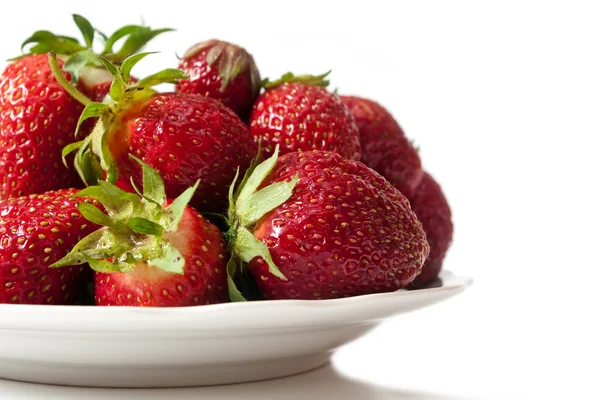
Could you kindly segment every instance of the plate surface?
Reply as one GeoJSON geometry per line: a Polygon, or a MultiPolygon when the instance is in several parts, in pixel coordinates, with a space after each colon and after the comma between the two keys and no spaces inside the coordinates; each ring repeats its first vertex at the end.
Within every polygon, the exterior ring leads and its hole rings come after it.
{"type": "Polygon", "coordinates": [[[325,364],[336,348],[359,337],[377,325],[382,319],[435,304],[464,291],[472,282],[471,278],[458,277],[445,270],[436,283],[425,289],[368,295],[342,299],[313,301],[293,300],[265,301],[177,308],[100,307],[0,305],[0,378],[64,385],[105,387],[174,387],[222,384],[267,379],[303,372],[325,364]]]}

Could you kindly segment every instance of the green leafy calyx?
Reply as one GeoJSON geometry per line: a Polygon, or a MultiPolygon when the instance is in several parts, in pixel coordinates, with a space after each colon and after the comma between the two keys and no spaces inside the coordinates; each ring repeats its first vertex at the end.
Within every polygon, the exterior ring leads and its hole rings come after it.
{"type": "Polygon", "coordinates": [[[81,68],[86,66],[103,67],[100,56],[115,64],[121,64],[125,59],[141,50],[151,40],[162,33],[172,31],[170,28],[154,29],[139,25],[129,25],[119,29],[108,37],[94,27],[87,19],[80,15],[74,14],[73,19],[83,38],[83,42],[68,36],[58,35],[46,30],[36,31],[22,43],[21,48],[23,54],[17,58],[33,54],[42,54],[53,52],[67,57],[63,68],[73,76],[73,80],[77,82],[81,68]],[[95,51],[94,46],[97,41],[101,42],[102,50],[95,51]],[[122,42],[121,46],[115,50],[116,42],[122,42]]]}
{"type": "Polygon", "coordinates": [[[231,253],[232,255],[227,267],[229,292],[232,301],[241,301],[245,299],[236,286],[234,280],[235,274],[240,273],[244,263],[249,262],[259,256],[267,263],[270,273],[282,280],[287,280],[275,264],[266,245],[255,237],[252,232],[255,225],[259,219],[289,199],[299,178],[297,174],[291,181],[274,183],[259,190],[260,186],[273,169],[277,161],[279,147],[277,146],[273,155],[261,163],[256,159],[247,171],[238,189],[234,192],[234,187],[238,177],[238,173],[230,187],[229,200],[229,210],[228,217],[230,229],[226,234],[229,239],[231,253]]]}
{"type": "Polygon", "coordinates": [[[76,151],[74,166],[82,179],[87,185],[92,184],[106,175],[106,180],[112,183],[116,183],[117,173],[115,161],[109,148],[109,134],[117,116],[130,104],[148,99],[156,93],[151,87],[164,83],[175,83],[187,77],[180,69],[166,69],[151,75],[135,83],[129,83],[131,70],[136,64],[151,53],[142,53],[131,56],[124,60],[120,66],[114,64],[104,57],[100,57],[100,61],[113,76],[113,81],[110,88],[109,94],[103,103],[93,102],[71,85],[61,72],[54,53],[49,53],[50,65],[56,78],[63,88],[85,106],[78,122],[75,134],[77,136],[83,122],[90,118],[99,118],[91,134],[83,140],[69,145],[64,148],[62,154],[64,163],[68,154],[76,151]]]}
{"type": "Polygon", "coordinates": [[[329,80],[325,79],[331,72],[331,70],[323,74],[315,76],[316,75],[300,75],[296,76],[291,72],[286,73],[279,79],[274,81],[270,81],[267,77],[261,82],[261,86],[267,89],[276,87],[283,84],[288,83],[296,82],[303,83],[309,85],[313,85],[321,87],[327,87],[329,84],[329,80]]]}
{"type": "Polygon", "coordinates": [[[92,268],[99,272],[131,272],[138,263],[145,263],[169,272],[182,274],[185,263],[184,256],[168,241],[168,233],[176,231],[187,205],[198,185],[188,189],[168,206],[163,182],[156,171],[139,159],[132,156],[143,168],[143,191],[140,196],[122,190],[109,182],[99,181],[97,186],[91,186],[79,192],[77,196],[89,197],[98,201],[103,206],[104,211],[92,204],[83,202],[78,204],[78,209],[85,218],[103,227],[81,240],[64,258],[53,264],[52,268],[89,263],[92,268]]]}

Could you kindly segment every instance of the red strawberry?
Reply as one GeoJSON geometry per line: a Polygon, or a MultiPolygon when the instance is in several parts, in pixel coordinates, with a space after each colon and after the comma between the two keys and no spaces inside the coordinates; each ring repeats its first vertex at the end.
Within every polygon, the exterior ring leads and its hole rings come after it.
{"type": "Polygon", "coordinates": [[[4,200],[0,202],[0,303],[43,304],[73,304],[85,274],[84,266],[79,267],[72,265],[60,270],[50,269],[50,265],[64,256],[81,238],[97,229],[96,225],[83,219],[76,205],[78,200],[72,197],[78,192],[74,188],[4,200]]]}
{"type": "Polygon", "coordinates": [[[404,139],[395,144],[391,145],[386,151],[387,155],[381,159],[378,163],[368,165],[383,176],[406,196],[410,196],[422,179],[423,173],[421,166],[420,158],[410,142],[404,139]]]}
{"type": "Polygon", "coordinates": [[[329,83],[324,79],[327,74],[319,76],[298,76],[288,73],[277,81],[265,84],[265,92],[259,96],[253,108],[250,120],[250,132],[256,141],[261,140],[267,155],[272,154],[276,144],[280,145],[282,155],[291,152],[314,150],[327,150],[335,152],[348,159],[359,160],[361,153],[358,128],[350,112],[337,95],[329,92],[324,87],[329,83]]]}
{"type": "MultiPolygon", "coordinates": [[[[332,152],[316,151],[288,154],[277,159],[277,149],[273,157],[258,166],[233,198],[229,219],[232,227],[228,234],[232,251],[237,258],[230,263],[229,274],[234,276],[234,265],[240,261],[250,262],[248,267],[264,296],[269,299],[323,299],[353,296],[371,293],[393,291],[404,287],[411,282],[419,272],[429,252],[429,247],[421,224],[411,210],[408,200],[381,176],[360,162],[348,160],[332,152]]],[[[232,300],[240,300],[239,294],[232,290],[232,300]]]]}
{"type": "Polygon", "coordinates": [[[42,192],[53,189],[77,186],[80,182],[75,172],[68,169],[61,160],[61,151],[64,146],[74,141],[74,133],[79,115],[84,108],[63,89],[53,76],[46,55],[33,55],[23,57],[7,67],[0,79],[0,199],[42,192]]]}
{"type": "Polygon", "coordinates": [[[190,77],[178,83],[177,92],[204,95],[218,100],[233,110],[241,119],[246,120],[254,102],[260,90],[260,75],[253,58],[245,49],[230,43],[213,39],[197,44],[188,49],[178,67],[190,77]]]}
{"type": "Polygon", "coordinates": [[[68,255],[52,267],[58,267],[75,263],[89,262],[95,272],[95,296],[97,305],[173,307],[218,303],[227,301],[225,242],[219,230],[192,208],[187,205],[198,185],[185,191],[181,196],[174,200],[167,199],[162,181],[157,172],[138,159],[134,159],[141,164],[144,172],[143,196],[122,191],[114,185],[103,181],[82,191],[81,194],[96,198],[107,211],[108,215],[91,205],[82,210],[82,214],[89,220],[105,226],[78,243],[68,255]]]}
{"type": "Polygon", "coordinates": [[[453,234],[453,225],[451,217],[451,210],[447,201],[438,183],[428,174],[424,173],[423,179],[410,198],[412,208],[420,220],[427,235],[427,239],[431,250],[429,256],[424,265],[422,270],[413,283],[417,287],[421,287],[435,280],[442,268],[443,261],[447,251],[451,243],[453,234]]]}
{"type": "Polygon", "coordinates": [[[420,158],[418,153],[407,138],[398,123],[386,109],[374,101],[358,97],[342,96],[342,101],[347,105],[354,117],[360,132],[362,154],[361,161],[381,174],[404,194],[409,196],[419,183],[423,174],[420,158]]]}
{"type": "MultiPolygon", "coordinates": [[[[75,141],[74,134],[78,118],[84,108],[54,79],[46,54],[49,50],[62,54],[57,67],[66,71],[62,84],[70,85],[70,81],[76,81],[80,89],[96,98],[103,98],[107,94],[111,80],[100,59],[91,49],[95,30],[82,16],[74,15],[75,21],[80,28],[85,40],[84,45],[69,37],[55,35],[47,31],[36,31],[23,45],[34,43],[28,53],[7,67],[0,78],[0,199],[81,185],[76,173],[63,165],[60,154],[63,147],[75,141]]],[[[139,50],[149,39],[166,30],[151,30],[145,27],[130,26],[128,32],[118,31],[109,38],[102,56],[119,63],[132,52],[139,50]],[[117,39],[126,37],[126,44],[119,51],[113,51],[112,47],[117,39]]]]}
{"type": "Polygon", "coordinates": [[[139,166],[134,165],[127,157],[129,151],[159,170],[167,185],[167,194],[172,197],[181,193],[198,179],[201,179],[200,189],[191,204],[201,210],[215,211],[224,210],[226,206],[226,194],[238,166],[246,169],[257,152],[245,126],[235,114],[215,100],[201,96],[178,93],[165,93],[155,95],[138,108],[131,108],[121,116],[120,124],[127,129],[109,132],[109,135],[124,135],[129,145],[125,147],[117,141],[110,140],[110,148],[121,173],[126,177],[132,176],[136,182],[141,182],[141,174],[139,166]]]}
{"type": "Polygon", "coordinates": [[[139,55],[125,61],[121,70],[113,66],[117,82],[111,90],[112,104],[89,103],[83,113],[83,118],[97,117],[101,119],[93,133],[87,138],[67,150],[79,149],[75,164],[83,178],[88,182],[92,181],[90,171],[94,172],[96,178],[104,178],[103,172],[97,170],[99,165],[108,172],[107,179],[114,183],[117,169],[125,180],[132,178],[139,185],[141,181],[141,168],[127,156],[131,153],[137,156],[157,170],[165,182],[167,195],[174,198],[200,179],[200,187],[191,203],[192,206],[203,211],[224,211],[227,203],[227,191],[238,167],[246,170],[257,151],[245,125],[232,111],[214,99],[182,93],[157,93],[149,87],[164,82],[175,82],[185,77],[180,70],[168,69],[130,85],[121,84],[128,81],[130,68],[144,55],[139,55]],[[107,150],[96,144],[107,142],[107,150]]]}

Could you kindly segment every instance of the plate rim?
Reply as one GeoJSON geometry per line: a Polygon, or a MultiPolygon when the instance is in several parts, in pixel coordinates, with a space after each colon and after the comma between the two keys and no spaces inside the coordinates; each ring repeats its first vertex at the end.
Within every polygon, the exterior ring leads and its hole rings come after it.
{"type": "MultiPolygon", "coordinates": [[[[427,294],[441,294],[445,292],[458,293],[463,291],[473,284],[473,278],[466,276],[458,276],[447,270],[443,270],[439,277],[442,281],[442,285],[437,287],[412,290],[403,289],[393,292],[369,294],[345,298],[321,300],[268,300],[233,303],[225,303],[195,306],[162,308],[154,307],[117,306],[111,307],[59,305],[36,305],[0,304],[0,331],[18,330],[54,332],[63,332],[67,330],[74,332],[85,332],[89,330],[82,327],[76,330],[62,328],[53,323],[49,326],[32,327],[31,317],[42,315],[46,318],[50,313],[52,317],[63,318],[71,324],[84,314],[87,319],[98,318],[104,321],[120,321],[125,318],[127,325],[137,322],[141,324],[148,324],[150,319],[155,318],[155,322],[163,322],[169,318],[184,318],[190,316],[223,315],[227,312],[231,315],[256,312],[256,313],[279,312],[283,310],[300,312],[305,311],[315,312],[315,309],[320,309],[324,312],[343,308],[352,307],[358,304],[378,303],[427,294]]],[[[118,329],[117,332],[129,332],[132,330],[118,329]]]]}

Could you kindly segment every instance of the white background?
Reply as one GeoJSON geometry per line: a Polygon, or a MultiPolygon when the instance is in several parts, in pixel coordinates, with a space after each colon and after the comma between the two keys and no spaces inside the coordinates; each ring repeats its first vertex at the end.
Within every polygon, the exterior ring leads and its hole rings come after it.
{"type": "Polygon", "coordinates": [[[262,75],[274,77],[290,70],[300,73],[319,73],[333,68],[332,85],[344,94],[355,94],[376,99],[393,111],[408,135],[420,145],[424,165],[442,184],[454,210],[455,241],[447,259],[446,268],[475,278],[475,285],[464,294],[444,304],[388,321],[368,336],[340,350],[331,367],[302,376],[258,384],[216,388],[170,391],[118,392],[37,386],[0,380],[1,399],[38,398],[145,398],[350,399],[598,399],[599,320],[599,219],[600,51],[600,10],[593,2],[475,1],[297,1],[102,1],[22,1],[1,3],[0,56],[2,60],[18,54],[21,41],[38,28],[76,35],[70,13],[82,13],[105,32],[141,19],[153,27],[176,27],[179,31],[163,35],[147,49],[164,52],[143,62],[137,70],[137,75],[176,65],[175,53],[181,54],[197,41],[214,37],[242,44],[254,55],[262,75]]]}

